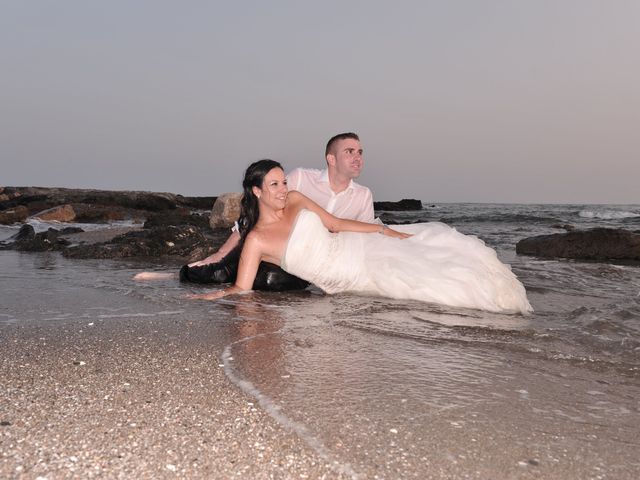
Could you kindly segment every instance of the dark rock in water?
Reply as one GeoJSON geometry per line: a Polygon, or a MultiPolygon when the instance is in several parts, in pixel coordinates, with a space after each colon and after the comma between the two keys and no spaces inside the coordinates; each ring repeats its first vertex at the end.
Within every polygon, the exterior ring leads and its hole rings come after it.
{"type": "Polygon", "coordinates": [[[63,253],[64,257],[75,258],[115,258],[161,256],[172,255],[184,257],[189,257],[195,250],[201,253],[214,251],[213,242],[205,237],[199,229],[190,225],[181,226],[155,227],[139,231],[130,232],[116,237],[109,242],[85,245],[78,245],[67,248],[63,253]]]}
{"type": "Polygon", "coordinates": [[[568,224],[555,224],[551,226],[551,228],[562,229],[566,230],[567,231],[571,231],[575,230],[576,227],[574,225],[568,224]]]}
{"type": "Polygon", "coordinates": [[[3,241],[0,241],[0,250],[8,250],[17,249],[18,245],[31,241],[35,238],[35,231],[33,227],[28,224],[24,224],[16,234],[3,241]]]}
{"type": "Polygon", "coordinates": [[[6,250],[9,249],[21,251],[61,251],[71,243],[65,239],[59,237],[62,233],[58,230],[50,228],[45,232],[36,233],[31,225],[24,225],[18,233],[0,245],[0,249],[6,250]]]}
{"type": "Polygon", "coordinates": [[[515,247],[518,254],[546,257],[555,257],[591,260],[640,260],[640,233],[630,231],[622,229],[597,228],[588,230],[576,230],[566,233],[562,233],[532,237],[519,241],[515,247]]]}
{"type": "Polygon", "coordinates": [[[35,238],[35,232],[34,227],[28,224],[24,224],[20,229],[17,234],[13,235],[9,240],[15,240],[13,241],[22,240],[27,240],[35,238]]]}
{"type": "Polygon", "coordinates": [[[412,199],[404,199],[397,202],[374,202],[374,210],[397,211],[411,211],[422,210],[422,203],[420,200],[412,199]]]}

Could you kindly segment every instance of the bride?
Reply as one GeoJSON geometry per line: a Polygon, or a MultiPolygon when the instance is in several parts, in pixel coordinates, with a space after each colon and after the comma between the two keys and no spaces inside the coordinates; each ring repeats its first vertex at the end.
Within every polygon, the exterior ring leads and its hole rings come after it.
{"type": "MultiPolygon", "coordinates": [[[[251,290],[260,262],[265,261],[279,265],[286,271],[314,284],[328,293],[356,292],[402,299],[412,299],[452,306],[508,313],[526,313],[532,311],[523,286],[509,268],[498,260],[495,252],[475,237],[462,235],[454,229],[438,222],[398,226],[392,229],[380,224],[371,224],[336,218],[299,192],[287,190],[284,172],[280,164],[272,160],[260,160],[247,167],[244,179],[240,232],[243,245],[235,284],[229,288],[190,297],[211,300],[231,294],[251,290]]],[[[146,279],[140,273],[137,279],[146,279]]]]}

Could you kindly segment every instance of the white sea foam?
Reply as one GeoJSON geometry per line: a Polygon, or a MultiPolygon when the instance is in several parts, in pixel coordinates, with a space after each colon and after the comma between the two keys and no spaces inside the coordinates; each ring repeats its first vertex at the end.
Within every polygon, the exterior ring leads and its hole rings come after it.
{"type": "Polygon", "coordinates": [[[97,318],[103,319],[110,318],[122,318],[145,317],[153,317],[157,315],[154,313],[145,313],[139,312],[141,313],[136,313],[114,314],[105,314],[97,315],[97,318]]]}
{"type": "Polygon", "coordinates": [[[640,217],[640,213],[633,212],[629,211],[605,210],[583,210],[579,212],[579,216],[583,218],[587,218],[604,219],[609,220],[616,219],[633,218],[640,217]]]}
{"type": "Polygon", "coordinates": [[[257,388],[253,383],[237,375],[232,365],[233,357],[230,350],[235,346],[269,334],[258,334],[258,335],[246,337],[227,345],[223,351],[222,358],[225,373],[229,380],[246,393],[254,397],[262,408],[273,418],[285,428],[294,432],[323,459],[327,461],[336,472],[346,475],[354,479],[360,478],[360,476],[353,468],[350,464],[337,460],[319,438],[315,437],[308,429],[305,425],[290,418],[283,413],[280,406],[264,393],[257,388]]]}
{"type": "Polygon", "coordinates": [[[93,223],[79,223],[69,222],[49,221],[45,221],[34,218],[29,218],[26,223],[32,226],[36,233],[46,231],[50,228],[60,229],[68,227],[76,227],[81,228],[85,231],[95,231],[113,228],[129,227],[140,226],[140,225],[131,220],[121,221],[115,221],[108,223],[99,224],[93,223]]]}

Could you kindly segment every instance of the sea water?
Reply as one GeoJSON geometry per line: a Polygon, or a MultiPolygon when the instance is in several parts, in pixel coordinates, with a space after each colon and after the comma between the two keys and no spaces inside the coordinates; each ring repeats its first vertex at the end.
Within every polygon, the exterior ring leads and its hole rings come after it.
{"type": "MultiPolygon", "coordinates": [[[[539,258],[515,255],[515,242],[528,236],[561,232],[564,224],[579,228],[608,227],[640,230],[640,205],[559,205],[426,204],[420,212],[378,212],[386,222],[441,221],[484,240],[524,283],[535,312],[531,315],[504,315],[368,296],[345,294],[328,296],[313,288],[303,292],[243,294],[212,303],[187,300],[184,295],[204,287],[181,285],[174,280],[140,284],[130,278],[141,269],[164,269],[165,265],[119,261],[68,260],[55,253],[0,252],[2,299],[0,325],[28,321],[56,322],[71,315],[108,320],[109,315],[151,315],[177,319],[203,315],[226,331],[224,344],[219,346],[219,359],[231,381],[250,395],[279,422],[295,432],[338,471],[359,478],[419,478],[455,475],[477,478],[638,478],[640,471],[640,266],[539,258]],[[77,290],[72,303],[53,301],[77,290]],[[101,304],[100,292],[110,292],[108,304],[101,304]]],[[[3,226],[0,236],[9,236],[16,229],[3,226]]]]}

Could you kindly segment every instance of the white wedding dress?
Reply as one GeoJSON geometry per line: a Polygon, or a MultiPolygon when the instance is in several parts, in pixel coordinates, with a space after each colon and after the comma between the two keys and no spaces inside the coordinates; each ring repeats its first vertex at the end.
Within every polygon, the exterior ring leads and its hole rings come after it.
{"type": "Polygon", "coordinates": [[[324,227],[318,215],[308,210],[302,210],[297,217],[280,265],[284,270],[310,282],[328,293],[357,292],[401,299],[411,299],[451,306],[507,313],[524,313],[532,311],[523,286],[507,265],[500,262],[495,252],[476,237],[463,235],[447,225],[438,222],[396,226],[392,228],[415,235],[407,239],[402,240],[375,233],[370,234],[349,232],[331,233],[324,227]]]}

